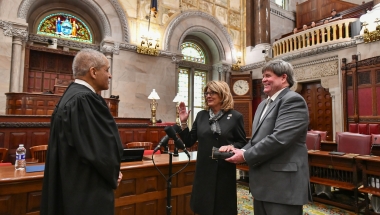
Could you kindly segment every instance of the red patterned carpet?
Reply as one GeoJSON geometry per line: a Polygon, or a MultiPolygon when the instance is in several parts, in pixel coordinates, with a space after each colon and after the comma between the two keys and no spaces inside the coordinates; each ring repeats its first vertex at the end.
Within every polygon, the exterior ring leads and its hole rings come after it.
{"type": "MultiPolygon", "coordinates": [[[[353,215],[356,213],[342,209],[327,205],[316,202],[313,202],[315,203],[304,205],[304,206],[303,212],[304,210],[304,215],[353,215]]],[[[252,196],[249,192],[247,186],[244,186],[239,184],[237,185],[238,205],[238,215],[253,215],[253,200],[252,196]]]]}

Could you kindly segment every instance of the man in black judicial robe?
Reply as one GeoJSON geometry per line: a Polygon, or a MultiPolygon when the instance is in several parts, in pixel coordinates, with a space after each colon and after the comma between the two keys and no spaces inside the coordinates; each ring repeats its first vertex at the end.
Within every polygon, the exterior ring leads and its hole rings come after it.
{"type": "Polygon", "coordinates": [[[120,160],[123,150],[117,127],[105,101],[98,93],[109,88],[109,80],[111,76],[108,70],[110,66],[106,57],[101,53],[94,50],[84,49],[77,54],[73,62],[73,70],[75,81],[69,86],[54,110],[51,120],[51,127],[43,183],[41,207],[40,215],[65,214],[71,215],[80,214],[90,214],[109,215],[114,214],[114,191],[117,187],[122,177],[120,170],[120,160]]]}

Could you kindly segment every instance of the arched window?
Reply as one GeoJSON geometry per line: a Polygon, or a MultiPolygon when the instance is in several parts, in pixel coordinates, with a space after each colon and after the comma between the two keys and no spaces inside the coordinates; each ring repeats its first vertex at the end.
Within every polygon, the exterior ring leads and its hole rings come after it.
{"type": "Polygon", "coordinates": [[[40,34],[49,36],[62,38],[76,41],[89,43],[93,43],[93,37],[90,30],[86,24],[79,18],[73,15],[66,13],[54,13],[47,16],[41,20],[38,26],[37,30],[37,34],[40,34]]]}
{"type": "Polygon", "coordinates": [[[196,115],[199,111],[203,110],[205,104],[204,103],[203,89],[206,86],[208,73],[207,70],[203,70],[196,66],[198,64],[206,64],[205,54],[201,47],[197,44],[193,42],[184,42],[181,46],[181,52],[183,55],[183,60],[193,62],[192,64],[186,64],[190,66],[181,66],[178,71],[179,72],[178,79],[178,93],[184,98],[187,108],[192,110],[192,114],[189,118],[190,122],[191,122],[195,119],[196,115]]]}
{"type": "Polygon", "coordinates": [[[190,61],[198,63],[205,64],[205,59],[203,50],[196,44],[191,42],[184,42],[181,46],[181,52],[183,55],[183,60],[190,61]]]}

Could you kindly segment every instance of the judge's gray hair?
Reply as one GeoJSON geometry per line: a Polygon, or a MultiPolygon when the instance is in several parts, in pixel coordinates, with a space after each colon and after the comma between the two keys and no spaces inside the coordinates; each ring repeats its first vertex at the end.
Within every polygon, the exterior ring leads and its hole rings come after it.
{"type": "Polygon", "coordinates": [[[72,68],[73,70],[73,74],[74,78],[85,76],[92,66],[93,67],[99,70],[102,66],[106,65],[106,60],[107,60],[104,55],[100,52],[92,49],[83,49],[77,53],[73,61],[72,68]]]}
{"type": "Polygon", "coordinates": [[[267,64],[266,63],[262,69],[262,73],[266,72],[264,71],[269,71],[273,72],[276,76],[280,76],[284,74],[288,75],[287,76],[287,81],[289,85],[289,89],[290,88],[294,85],[295,80],[294,79],[294,75],[293,66],[289,63],[285,61],[281,60],[271,60],[273,61],[269,61],[267,64]]]}

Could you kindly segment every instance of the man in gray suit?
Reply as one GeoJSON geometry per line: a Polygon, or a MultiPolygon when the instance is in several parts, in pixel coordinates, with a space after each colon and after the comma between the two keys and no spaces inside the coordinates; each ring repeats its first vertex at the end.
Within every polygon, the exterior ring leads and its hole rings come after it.
{"type": "Polygon", "coordinates": [[[303,205],[312,200],[310,189],[308,161],[308,155],[306,145],[306,136],[309,122],[307,105],[301,95],[288,89],[294,85],[293,70],[291,64],[281,60],[274,60],[267,63],[262,70],[263,77],[262,82],[264,86],[264,93],[269,97],[260,103],[254,116],[252,137],[246,146],[241,149],[234,149],[235,155],[225,160],[234,163],[241,163],[246,162],[249,166],[250,189],[254,198],[254,215],[303,215],[303,205]]]}

